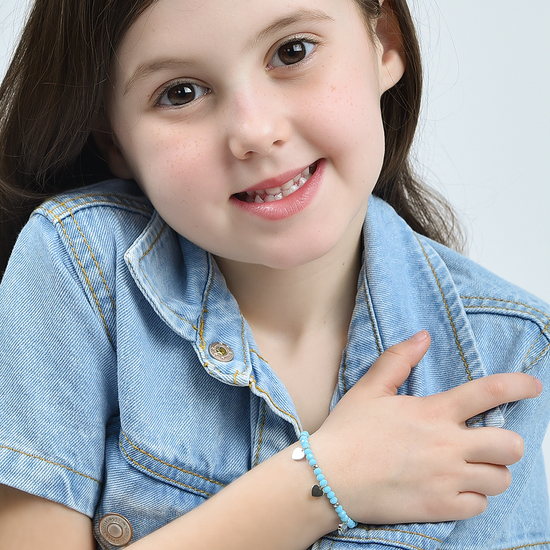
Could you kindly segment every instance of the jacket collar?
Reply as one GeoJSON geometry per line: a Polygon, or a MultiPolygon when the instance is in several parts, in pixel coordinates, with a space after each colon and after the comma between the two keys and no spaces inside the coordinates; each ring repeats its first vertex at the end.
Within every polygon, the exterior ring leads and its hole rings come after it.
{"type": "MultiPolygon", "coordinates": [[[[388,204],[375,197],[371,197],[364,227],[364,261],[358,284],[356,305],[349,332],[349,339],[333,404],[357,381],[384,350],[425,328],[432,336],[432,346],[399,392],[409,394],[424,395],[440,392],[487,374],[476,346],[474,336],[452,275],[427,238],[415,234],[388,204]]],[[[252,374],[253,355],[257,355],[252,334],[212,257],[207,253],[172,231],[158,215],[154,214],[147,227],[126,253],[125,260],[137,285],[156,312],[171,329],[193,344],[202,363],[209,373],[225,383],[248,386],[252,374]],[[226,363],[213,359],[208,347],[215,342],[227,344],[234,352],[234,359],[226,363]]],[[[482,424],[500,426],[504,420],[497,409],[475,420],[482,424]]]]}

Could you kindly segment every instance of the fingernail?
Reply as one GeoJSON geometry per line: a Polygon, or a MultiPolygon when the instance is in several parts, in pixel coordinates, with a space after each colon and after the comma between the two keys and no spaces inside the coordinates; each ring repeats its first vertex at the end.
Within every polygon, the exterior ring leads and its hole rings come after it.
{"type": "Polygon", "coordinates": [[[534,377],[532,378],[534,378],[537,389],[537,396],[541,394],[543,390],[543,386],[541,381],[538,378],[534,377]]]}
{"type": "Polygon", "coordinates": [[[426,330],[422,330],[420,331],[410,338],[411,341],[418,342],[424,341],[428,336],[428,332],[426,330]]]}

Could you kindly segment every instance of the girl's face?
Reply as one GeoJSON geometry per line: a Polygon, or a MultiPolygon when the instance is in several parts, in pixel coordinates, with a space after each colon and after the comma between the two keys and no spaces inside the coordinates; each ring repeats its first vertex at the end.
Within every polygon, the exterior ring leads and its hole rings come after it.
{"type": "Polygon", "coordinates": [[[379,25],[377,30],[380,40],[375,46],[354,0],[159,0],[143,13],[126,34],[120,46],[113,70],[114,88],[107,107],[115,144],[102,144],[108,161],[115,175],[135,178],[165,221],[180,234],[219,257],[277,268],[292,268],[320,258],[336,247],[356,247],[369,197],[378,177],[384,156],[384,142],[379,97],[401,77],[404,67],[398,46],[399,38],[379,25]]]}

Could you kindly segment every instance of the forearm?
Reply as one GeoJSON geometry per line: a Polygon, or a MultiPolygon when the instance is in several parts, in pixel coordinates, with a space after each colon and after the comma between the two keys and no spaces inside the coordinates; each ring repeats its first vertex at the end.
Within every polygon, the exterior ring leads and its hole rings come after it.
{"type": "Polygon", "coordinates": [[[291,458],[292,448],[279,453],[241,477],[203,504],[185,515],[133,544],[132,549],[143,550],[162,548],[166,550],[223,548],[228,550],[257,547],[260,540],[262,549],[304,550],[323,535],[338,528],[338,516],[326,498],[316,499],[311,496],[311,488],[315,480],[311,469],[306,461],[295,462],[291,458]]]}

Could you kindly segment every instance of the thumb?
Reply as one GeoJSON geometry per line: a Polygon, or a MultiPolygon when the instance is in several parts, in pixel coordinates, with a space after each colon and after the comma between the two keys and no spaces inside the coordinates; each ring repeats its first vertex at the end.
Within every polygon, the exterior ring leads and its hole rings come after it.
{"type": "Polygon", "coordinates": [[[398,389],[405,381],[409,375],[412,368],[418,364],[430,346],[430,335],[426,330],[422,330],[410,338],[387,349],[374,363],[369,370],[357,383],[354,387],[364,387],[363,391],[368,391],[372,397],[380,397],[388,395],[396,395],[398,389]]]}

